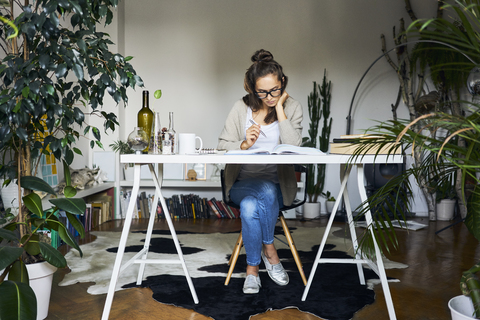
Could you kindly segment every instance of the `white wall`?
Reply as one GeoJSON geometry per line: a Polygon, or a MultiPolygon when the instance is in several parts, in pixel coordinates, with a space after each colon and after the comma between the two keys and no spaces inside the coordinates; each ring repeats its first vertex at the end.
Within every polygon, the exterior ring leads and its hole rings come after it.
{"type": "MultiPolygon", "coordinates": [[[[304,106],[304,137],[308,127],[307,97],[312,88],[312,81],[322,81],[324,69],[332,83],[332,113],[333,121],[332,138],[345,133],[347,113],[355,87],[368,66],[381,54],[380,34],[385,34],[390,48],[392,29],[403,16],[410,23],[403,0],[334,0],[161,0],[123,0],[125,16],[120,13],[113,40],[119,42],[123,54],[134,57],[132,63],[152,95],[155,90],[162,89],[163,95],[160,100],[150,99],[151,109],[161,112],[163,125],[168,126],[168,111],[175,111],[175,128],[177,132],[195,132],[203,138],[204,147],[215,147],[226,116],[235,101],[244,95],[243,76],[250,63],[250,57],[258,49],[263,48],[271,51],[290,79],[287,91],[304,106]]],[[[374,66],[365,79],[356,98],[353,113],[353,133],[358,133],[379,121],[391,119],[390,105],[395,102],[399,82],[387,62],[382,59],[374,66]]],[[[111,139],[118,137],[125,138],[136,124],[136,115],[141,105],[141,89],[129,92],[129,103],[123,114],[119,110],[121,129],[111,139]]],[[[437,2],[433,0],[415,0],[411,3],[418,16],[428,18],[435,15],[437,2]]],[[[338,169],[332,165],[327,174],[327,189],[335,194],[339,191],[338,169]]],[[[360,202],[352,182],[351,200],[354,205],[360,202]]],[[[399,117],[407,117],[407,109],[401,105],[399,117]]],[[[418,211],[425,210],[417,199],[418,211]]]]}

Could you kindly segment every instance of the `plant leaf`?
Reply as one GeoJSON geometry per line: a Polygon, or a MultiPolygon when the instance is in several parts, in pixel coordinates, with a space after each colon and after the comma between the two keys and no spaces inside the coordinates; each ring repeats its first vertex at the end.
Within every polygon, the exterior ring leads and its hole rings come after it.
{"type": "Polygon", "coordinates": [[[17,259],[21,256],[24,250],[23,248],[17,247],[4,246],[0,247],[0,270],[4,269],[11,264],[17,259]]]}
{"type": "Polygon", "coordinates": [[[49,201],[60,209],[73,214],[82,215],[84,214],[86,209],[86,205],[84,199],[80,198],[59,198],[57,199],[50,199],[49,201]]]}
{"type": "Polygon", "coordinates": [[[77,193],[77,191],[75,187],[70,186],[66,186],[64,189],[64,195],[66,198],[70,198],[74,197],[77,193]]]}
{"type": "Polygon", "coordinates": [[[63,161],[64,174],[64,178],[65,180],[66,186],[71,186],[71,179],[70,170],[68,165],[66,161],[63,161]]]}
{"type": "Polygon", "coordinates": [[[52,187],[46,182],[44,180],[34,176],[25,176],[20,179],[21,183],[21,187],[27,189],[44,192],[55,195],[56,194],[52,187]]]}
{"type": "Polygon", "coordinates": [[[16,235],[13,231],[5,229],[6,228],[0,228],[0,243],[2,239],[6,239],[8,241],[13,241],[18,240],[18,239],[16,235]]]}
{"type": "Polygon", "coordinates": [[[68,245],[78,250],[80,254],[81,257],[83,257],[83,253],[80,248],[75,239],[72,235],[65,227],[63,224],[59,224],[59,227],[58,232],[61,239],[68,245]]]}
{"type": "Polygon", "coordinates": [[[29,285],[29,276],[25,264],[22,260],[16,260],[9,271],[8,278],[12,281],[24,283],[28,285],[29,285]]]}
{"type": "Polygon", "coordinates": [[[467,203],[467,215],[465,223],[469,231],[474,235],[477,240],[480,240],[480,196],[479,191],[480,187],[477,185],[470,198],[467,203]]]}
{"type": "Polygon", "coordinates": [[[81,238],[83,239],[85,236],[85,228],[78,218],[74,215],[68,212],[66,212],[67,217],[71,225],[78,231],[81,238]]]}
{"type": "Polygon", "coordinates": [[[52,265],[58,268],[64,268],[67,266],[67,262],[64,256],[56,249],[52,246],[46,243],[41,242],[39,243],[40,247],[40,251],[45,260],[52,265]]]}
{"type": "Polygon", "coordinates": [[[36,319],[37,313],[37,302],[35,294],[30,286],[24,283],[19,283],[8,280],[0,283],[0,319],[7,319],[32,320],[36,319]]]}
{"type": "Polygon", "coordinates": [[[39,217],[42,217],[43,213],[42,202],[41,198],[35,193],[31,193],[26,196],[25,195],[22,199],[25,205],[31,212],[39,217]]]}

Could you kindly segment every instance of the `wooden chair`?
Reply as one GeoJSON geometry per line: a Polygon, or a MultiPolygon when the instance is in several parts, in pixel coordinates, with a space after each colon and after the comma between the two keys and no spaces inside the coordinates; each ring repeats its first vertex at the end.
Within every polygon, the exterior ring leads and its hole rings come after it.
{"type": "MultiPolygon", "coordinates": [[[[282,207],[279,213],[279,217],[288,245],[289,246],[298,269],[305,286],[307,281],[300,258],[297,251],[295,244],[282,212],[284,211],[296,208],[304,204],[307,196],[307,180],[308,171],[305,166],[295,165],[295,171],[301,173],[305,173],[303,199],[295,199],[291,205],[282,207]]],[[[231,277],[243,244],[242,232],[240,230],[240,233],[231,256],[228,263],[230,266],[224,285],[228,285],[231,277]]],[[[229,206],[240,209],[233,201],[226,201],[227,198],[225,193],[224,180],[224,170],[221,170],[221,174],[222,196],[225,203],[229,206]]]]}

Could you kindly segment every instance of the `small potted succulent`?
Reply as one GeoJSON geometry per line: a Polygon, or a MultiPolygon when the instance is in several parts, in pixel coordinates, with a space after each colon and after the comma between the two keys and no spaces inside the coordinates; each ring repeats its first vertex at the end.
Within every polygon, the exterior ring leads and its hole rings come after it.
{"type": "Polygon", "coordinates": [[[327,191],[321,194],[326,199],[325,202],[326,210],[327,214],[330,214],[332,211],[335,204],[336,200],[334,196],[332,196],[330,191],[327,191]]]}

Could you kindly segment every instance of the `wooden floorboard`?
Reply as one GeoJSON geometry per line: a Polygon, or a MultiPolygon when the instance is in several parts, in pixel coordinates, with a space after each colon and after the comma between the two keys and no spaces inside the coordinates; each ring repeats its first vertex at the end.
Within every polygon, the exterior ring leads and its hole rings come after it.
{"type": "MultiPolygon", "coordinates": [[[[468,232],[464,224],[458,224],[438,234],[434,232],[449,225],[449,222],[433,222],[417,218],[418,222],[428,224],[428,228],[416,231],[397,230],[399,248],[386,256],[392,260],[408,264],[408,269],[387,269],[387,276],[399,279],[401,281],[389,285],[398,319],[433,320],[451,319],[447,304],[449,299],[460,294],[459,281],[462,272],[471,267],[480,257],[478,242],[468,232]]],[[[135,288],[116,292],[109,319],[132,319],[199,320],[212,319],[192,311],[158,303],[152,299],[150,288],[135,288]]],[[[106,295],[91,295],[86,292],[90,283],[83,283],[62,287],[57,285],[69,270],[59,270],[55,273],[48,319],[74,320],[79,319],[100,319],[106,295]]],[[[240,230],[240,220],[179,220],[174,222],[176,230],[199,232],[227,232],[240,230]]],[[[375,287],[376,300],[374,304],[367,306],[355,314],[354,319],[389,319],[381,285],[375,287]]],[[[252,320],[282,319],[314,320],[320,318],[294,309],[278,310],[251,317],[252,320]]],[[[326,219],[304,222],[293,220],[287,220],[289,226],[317,227],[326,224],[326,219]]],[[[110,231],[122,231],[122,221],[116,221],[102,224],[97,230],[110,231]]],[[[130,230],[146,230],[146,221],[135,221],[130,230]]],[[[155,228],[169,230],[165,222],[156,223],[155,228]]],[[[84,242],[93,241],[95,237],[88,234],[84,242]]],[[[341,236],[346,233],[340,230],[336,236],[341,236]]],[[[336,226],[344,227],[343,223],[335,222],[336,226]]]]}

